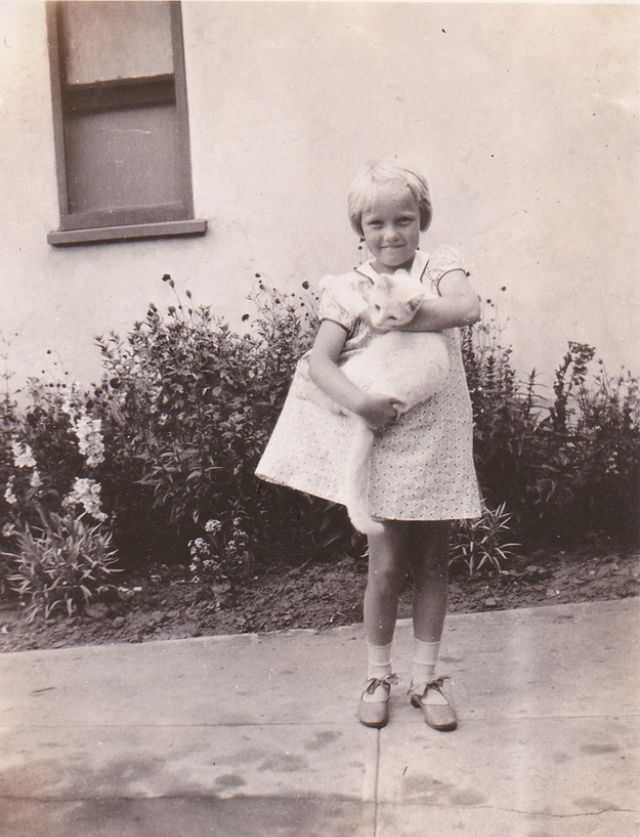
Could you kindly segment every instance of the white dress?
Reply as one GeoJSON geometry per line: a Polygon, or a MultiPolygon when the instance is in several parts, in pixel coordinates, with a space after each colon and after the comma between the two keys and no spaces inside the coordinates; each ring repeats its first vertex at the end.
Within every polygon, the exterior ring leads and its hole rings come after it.
{"type": "MultiPolygon", "coordinates": [[[[480,516],[480,502],[472,451],[472,412],[462,360],[459,329],[444,330],[449,350],[450,370],[445,387],[437,395],[408,411],[386,430],[376,435],[370,468],[368,501],[370,513],[377,518],[410,521],[447,520],[474,518],[480,516]]],[[[299,362],[281,414],[256,470],[259,478],[342,504],[345,496],[345,467],[356,420],[353,415],[334,412],[327,405],[326,398],[309,378],[306,354],[299,362]]],[[[349,286],[364,274],[373,279],[375,271],[369,261],[328,284],[320,299],[319,319],[334,320],[348,331],[342,358],[362,347],[370,336],[368,326],[361,320],[354,319],[335,297],[336,281],[349,286]]],[[[447,246],[429,254],[417,250],[411,272],[419,277],[433,296],[437,296],[439,281],[445,273],[461,267],[459,254],[447,246]]]]}

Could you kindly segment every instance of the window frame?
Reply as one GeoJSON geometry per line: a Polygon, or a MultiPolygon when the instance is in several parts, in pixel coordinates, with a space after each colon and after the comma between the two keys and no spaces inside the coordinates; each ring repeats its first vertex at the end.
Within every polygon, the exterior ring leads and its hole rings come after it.
{"type": "Polygon", "coordinates": [[[173,73],[160,75],[64,86],[64,39],[62,10],[65,0],[47,0],[46,15],[49,51],[54,143],[59,211],[59,230],[48,232],[47,241],[53,246],[181,235],[203,235],[207,228],[207,220],[194,218],[190,144],[182,20],[180,2],[173,0],[169,2],[173,66],[173,73]],[[65,138],[65,114],[107,111],[113,107],[127,107],[127,99],[133,108],[156,104],[174,103],[178,128],[176,152],[182,200],[178,203],[123,207],[112,210],[69,211],[65,138]]]}

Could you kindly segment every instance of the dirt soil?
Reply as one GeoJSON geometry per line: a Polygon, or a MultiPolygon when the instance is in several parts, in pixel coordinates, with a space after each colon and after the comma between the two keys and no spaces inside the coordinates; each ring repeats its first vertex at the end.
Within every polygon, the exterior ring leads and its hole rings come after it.
{"type": "MultiPolygon", "coordinates": [[[[123,590],[110,601],[93,602],[81,616],[69,619],[58,617],[45,623],[27,623],[17,602],[0,603],[0,652],[79,645],[144,641],[297,628],[325,629],[362,620],[362,600],[366,579],[366,560],[347,557],[337,562],[312,563],[298,568],[281,568],[262,573],[241,586],[194,584],[183,569],[150,564],[141,575],[119,582],[123,590]]],[[[460,571],[451,573],[449,612],[470,612],[622,598],[640,595],[640,552],[636,550],[615,551],[592,547],[569,552],[550,549],[536,549],[513,559],[505,570],[469,577],[460,571]]],[[[411,615],[411,585],[408,581],[402,596],[399,617],[411,615]]]]}

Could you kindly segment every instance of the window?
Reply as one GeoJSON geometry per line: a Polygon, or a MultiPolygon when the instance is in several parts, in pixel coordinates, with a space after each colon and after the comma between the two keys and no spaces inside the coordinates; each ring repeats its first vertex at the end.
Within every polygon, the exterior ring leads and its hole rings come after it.
{"type": "Polygon", "coordinates": [[[47,4],[47,12],[60,220],[60,230],[48,233],[49,244],[57,245],[160,236],[205,233],[207,221],[194,219],[191,183],[188,120],[180,2],[111,2],[107,0],[65,0],[47,4]]]}

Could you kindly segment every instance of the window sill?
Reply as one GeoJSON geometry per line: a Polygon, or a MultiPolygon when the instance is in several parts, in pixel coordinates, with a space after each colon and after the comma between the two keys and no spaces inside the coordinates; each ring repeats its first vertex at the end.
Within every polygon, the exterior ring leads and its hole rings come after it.
{"type": "Polygon", "coordinates": [[[47,242],[53,246],[67,246],[131,240],[181,236],[191,236],[204,235],[207,230],[207,221],[203,219],[190,219],[185,220],[107,227],[60,231],[53,231],[47,234],[47,242]]]}

